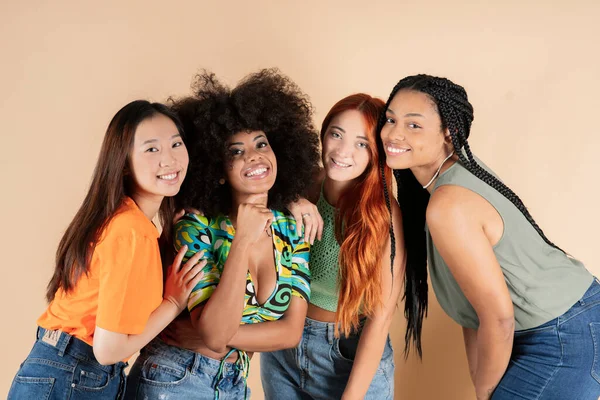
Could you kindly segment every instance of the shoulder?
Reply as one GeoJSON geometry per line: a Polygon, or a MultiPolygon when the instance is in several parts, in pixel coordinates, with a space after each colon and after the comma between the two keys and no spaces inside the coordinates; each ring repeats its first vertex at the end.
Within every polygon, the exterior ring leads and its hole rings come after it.
{"type": "Polygon", "coordinates": [[[159,233],[156,227],[137,206],[130,198],[126,198],[118,209],[113,217],[109,221],[104,229],[102,236],[102,240],[113,239],[128,239],[132,240],[136,238],[142,238],[155,240],[159,237],[159,233]]]}
{"type": "Polygon", "coordinates": [[[201,231],[205,230],[216,231],[222,231],[226,233],[233,233],[233,227],[227,217],[223,215],[219,215],[215,217],[209,217],[199,214],[187,213],[175,223],[175,232],[186,231],[201,231]]]}
{"type": "Polygon", "coordinates": [[[273,224],[273,228],[276,236],[285,242],[290,244],[294,248],[304,243],[303,238],[298,231],[297,225],[296,221],[293,216],[277,210],[271,210],[274,216],[273,224]]]}
{"type": "Polygon", "coordinates": [[[478,194],[464,187],[456,185],[443,185],[438,187],[431,197],[426,212],[426,218],[428,226],[434,229],[437,227],[447,228],[453,226],[457,223],[475,223],[481,221],[482,214],[482,208],[488,205],[487,201],[478,194]]]}
{"type": "Polygon", "coordinates": [[[183,240],[183,242],[192,243],[196,241],[201,241],[207,244],[212,243],[216,237],[233,239],[234,233],[233,226],[225,215],[219,215],[215,217],[209,217],[198,214],[188,213],[175,223],[174,230],[175,242],[183,240]]]}

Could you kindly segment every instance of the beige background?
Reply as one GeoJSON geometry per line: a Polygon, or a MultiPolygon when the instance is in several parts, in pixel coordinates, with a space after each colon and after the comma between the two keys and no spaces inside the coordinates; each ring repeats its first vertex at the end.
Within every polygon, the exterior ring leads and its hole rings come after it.
{"type": "MultiPolygon", "coordinates": [[[[0,0],[0,109],[2,196],[0,240],[4,287],[0,294],[4,327],[1,332],[0,395],[5,396],[15,372],[33,344],[36,318],[44,310],[44,288],[52,272],[55,247],[84,196],[105,129],[112,115],[125,103],[138,97],[161,101],[170,95],[187,94],[192,75],[202,66],[211,69],[230,84],[259,67],[276,66],[293,78],[313,99],[318,125],[333,102],[352,92],[363,91],[386,98],[398,78],[421,71],[446,76],[465,86],[476,111],[471,146],[523,199],[549,237],[586,263],[590,270],[600,275],[596,228],[600,223],[597,207],[598,179],[600,60],[598,53],[600,2],[594,0],[550,1],[377,1],[191,1],[187,2],[131,1],[85,2],[0,0]]],[[[401,399],[473,399],[459,327],[449,320],[433,299],[424,331],[424,356],[422,364],[412,356],[403,361],[403,318],[398,311],[391,333],[396,350],[396,398],[401,399]]],[[[256,399],[262,399],[257,358],[252,367],[250,383],[256,399]]]]}

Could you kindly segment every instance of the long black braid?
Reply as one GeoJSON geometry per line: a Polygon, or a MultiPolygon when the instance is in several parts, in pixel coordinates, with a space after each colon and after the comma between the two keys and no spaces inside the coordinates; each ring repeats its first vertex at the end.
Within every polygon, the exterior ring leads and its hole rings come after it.
{"type": "MultiPolygon", "coordinates": [[[[521,200],[513,191],[477,163],[471,151],[468,141],[471,125],[474,117],[473,108],[463,87],[454,83],[447,79],[422,74],[404,78],[394,87],[386,104],[386,111],[398,91],[403,90],[417,91],[427,94],[433,102],[440,116],[442,130],[449,129],[452,143],[461,164],[474,175],[500,193],[517,207],[547,244],[564,252],[546,237],[521,200]]],[[[425,227],[425,217],[430,193],[422,187],[410,170],[393,170],[398,186],[398,200],[403,216],[403,224],[407,257],[405,293],[405,314],[408,324],[405,337],[406,351],[410,346],[410,340],[414,341],[417,351],[421,355],[421,335],[422,321],[427,312],[427,261],[425,227]]],[[[378,125],[379,135],[387,117],[382,113],[378,125]]]]}

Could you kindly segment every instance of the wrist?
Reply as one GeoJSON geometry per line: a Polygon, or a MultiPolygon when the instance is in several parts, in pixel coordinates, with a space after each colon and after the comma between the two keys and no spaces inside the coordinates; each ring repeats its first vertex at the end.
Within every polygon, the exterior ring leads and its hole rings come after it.
{"type": "Polygon", "coordinates": [[[243,235],[238,235],[234,236],[233,240],[232,240],[230,252],[234,249],[238,249],[243,252],[247,251],[251,246],[252,245],[252,241],[247,237],[242,234],[243,235]]]}
{"type": "Polygon", "coordinates": [[[176,318],[184,309],[185,309],[186,305],[185,303],[180,303],[182,304],[177,303],[171,296],[165,296],[163,299],[163,307],[165,307],[169,312],[174,314],[176,318]]]}
{"type": "Polygon", "coordinates": [[[476,397],[477,400],[490,400],[496,386],[490,387],[491,386],[487,385],[484,387],[478,387],[476,383],[475,387],[476,397]]]}

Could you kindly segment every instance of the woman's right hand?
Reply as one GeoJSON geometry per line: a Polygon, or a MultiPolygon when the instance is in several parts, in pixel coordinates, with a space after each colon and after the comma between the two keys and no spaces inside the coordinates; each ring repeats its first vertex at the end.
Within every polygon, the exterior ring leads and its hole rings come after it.
{"type": "Polygon", "coordinates": [[[169,301],[175,305],[181,313],[186,307],[189,296],[196,284],[203,278],[204,274],[201,269],[206,265],[207,261],[199,259],[204,255],[204,250],[195,254],[182,266],[181,265],[183,259],[187,251],[187,245],[184,245],[177,254],[173,263],[168,269],[164,292],[164,299],[169,301]]]}
{"type": "Polygon", "coordinates": [[[196,214],[202,216],[204,216],[203,212],[194,208],[190,208],[186,209],[182,209],[180,210],[174,215],[173,220],[173,224],[175,224],[187,213],[191,213],[196,214]]]}
{"type": "Polygon", "coordinates": [[[255,195],[249,197],[248,202],[240,204],[238,208],[236,233],[235,238],[239,240],[246,240],[251,244],[257,242],[265,232],[270,236],[271,234],[271,223],[273,219],[273,215],[270,209],[265,206],[266,201],[262,198],[267,195],[255,195]]]}

